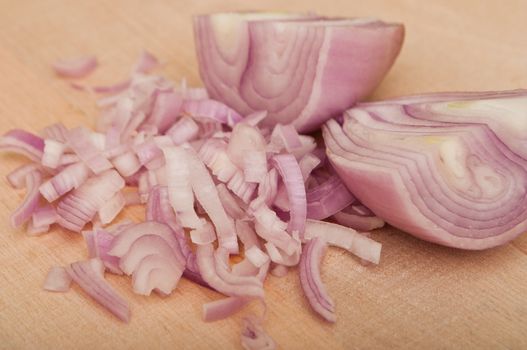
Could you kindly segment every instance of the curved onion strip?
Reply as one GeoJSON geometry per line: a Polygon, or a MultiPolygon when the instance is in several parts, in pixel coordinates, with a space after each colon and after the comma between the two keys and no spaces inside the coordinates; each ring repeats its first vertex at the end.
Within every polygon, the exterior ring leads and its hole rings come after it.
{"type": "Polygon", "coordinates": [[[80,232],[84,225],[89,222],[102,207],[118,192],[125,186],[124,179],[114,170],[109,170],[99,175],[88,179],[84,184],[61,200],[57,207],[57,212],[59,216],[58,224],[65,228],[69,229],[76,232],[80,232]]]}
{"type": "Polygon", "coordinates": [[[0,150],[9,151],[23,155],[36,162],[40,162],[44,149],[44,140],[41,138],[33,134],[23,130],[18,129],[14,129],[9,131],[0,138],[0,150]]]}
{"type": "MultiPolygon", "coordinates": [[[[158,255],[166,261],[167,268],[171,269],[175,269],[183,271],[185,265],[180,261],[181,254],[176,253],[176,250],[163,238],[154,234],[144,234],[137,238],[131,245],[129,250],[124,255],[120,256],[119,266],[124,273],[128,275],[134,274],[140,266],[144,258],[150,255],[158,255]]],[[[112,249],[109,254],[113,254],[112,249]]]]}
{"type": "Polygon", "coordinates": [[[41,194],[49,203],[54,201],[64,194],[75,188],[79,188],[88,178],[90,171],[86,165],[82,162],[80,162],[69,165],[53,177],[42,184],[39,189],[41,194]]]}
{"type": "Polygon", "coordinates": [[[327,246],[324,240],[319,237],[315,237],[306,244],[302,253],[299,270],[300,275],[301,285],[308,300],[313,309],[329,322],[335,322],[336,320],[334,312],[334,304],[327,292],[325,287],[320,278],[320,265],[327,246]]]}
{"type": "Polygon", "coordinates": [[[173,147],[166,147],[162,149],[165,156],[166,166],[166,174],[168,185],[168,192],[171,204],[178,218],[183,226],[194,229],[203,226],[203,220],[198,217],[194,209],[194,195],[192,191],[191,177],[191,171],[187,152],[182,147],[177,146],[173,147]]]}
{"type": "Polygon", "coordinates": [[[247,216],[245,212],[247,208],[247,205],[238,199],[234,197],[224,184],[220,183],[216,187],[220,199],[224,208],[228,215],[235,219],[242,219],[247,216]]]}
{"type": "Polygon", "coordinates": [[[42,176],[40,172],[36,170],[26,175],[26,187],[27,191],[23,201],[15,211],[11,215],[10,219],[12,227],[18,227],[28,221],[37,208],[40,196],[38,189],[42,181],[42,176]]]}
{"type": "Polygon", "coordinates": [[[160,294],[165,296],[170,294],[176,287],[183,273],[184,268],[174,264],[169,260],[160,255],[154,254],[150,254],[143,258],[138,266],[134,271],[132,281],[134,292],[143,295],[150,295],[152,290],[156,290],[160,294]]]}
{"type": "Polygon", "coordinates": [[[380,260],[380,256],[382,245],[379,243],[357,232],[353,229],[331,223],[308,219],[306,223],[306,228],[305,239],[310,240],[317,237],[323,238],[328,244],[342,248],[347,250],[360,258],[376,264],[378,264],[380,260]]]}
{"type": "Polygon", "coordinates": [[[64,267],[54,266],[49,271],[46,277],[43,285],[43,289],[48,291],[57,292],[67,292],[70,288],[71,283],[72,279],[69,275],[64,267]]]}
{"type": "Polygon", "coordinates": [[[226,248],[230,253],[238,253],[238,244],[233,220],[226,212],[219,198],[218,193],[211,176],[203,163],[198,157],[194,150],[187,149],[187,159],[191,173],[191,185],[196,198],[208,215],[215,227],[218,238],[219,245],[226,248]]]}
{"type": "Polygon", "coordinates": [[[219,292],[231,296],[249,297],[247,296],[263,298],[264,294],[263,288],[261,286],[247,285],[235,285],[228,283],[218,276],[214,256],[214,247],[210,244],[203,245],[198,245],[196,252],[198,265],[202,278],[213,288],[219,292]]]}
{"type": "Polygon", "coordinates": [[[305,221],[307,214],[306,192],[301,171],[297,161],[291,154],[282,154],[273,156],[273,163],[280,175],[286,188],[290,205],[290,219],[288,225],[288,231],[291,233],[296,230],[302,238],[303,237],[305,221]]]}
{"type": "Polygon", "coordinates": [[[122,321],[127,323],[130,319],[130,312],[128,304],[105,280],[100,270],[94,267],[94,262],[98,262],[98,259],[92,259],[87,261],[81,261],[73,263],[65,268],[66,270],[73,280],[91,297],[112,313],[122,321]]]}
{"type": "Polygon", "coordinates": [[[11,172],[6,177],[10,185],[15,188],[20,189],[24,187],[26,183],[26,176],[30,173],[40,169],[37,163],[30,163],[21,166],[17,168],[11,172]]]}
{"type": "Polygon", "coordinates": [[[246,286],[255,286],[261,288],[263,294],[263,288],[262,281],[254,276],[246,276],[234,274],[231,270],[229,264],[229,255],[226,249],[219,247],[214,253],[214,258],[215,262],[216,272],[220,278],[228,284],[246,286]]]}
{"type": "Polygon", "coordinates": [[[113,242],[111,249],[108,254],[114,256],[122,258],[124,256],[130,251],[132,246],[140,237],[148,235],[149,236],[157,236],[163,240],[171,248],[176,260],[180,265],[185,266],[186,264],[186,259],[182,254],[178,242],[175,238],[169,226],[161,223],[149,221],[133,225],[126,228],[119,234],[113,242]]]}
{"type": "Polygon", "coordinates": [[[88,75],[95,70],[98,64],[96,57],[91,55],[79,57],[69,59],[61,60],[56,61],[52,66],[55,72],[60,75],[65,77],[72,78],[81,78],[88,75]]]}

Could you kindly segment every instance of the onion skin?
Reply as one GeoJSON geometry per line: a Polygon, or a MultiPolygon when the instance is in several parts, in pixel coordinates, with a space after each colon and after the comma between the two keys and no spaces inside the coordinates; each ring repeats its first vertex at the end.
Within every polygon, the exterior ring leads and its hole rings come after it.
{"type": "Polygon", "coordinates": [[[301,132],[314,131],[326,120],[368,96],[379,83],[392,65],[400,50],[404,39],[404,27],[400,24],[388,24],[377,20],[326,19],[310,15],[234,14],[219,13],[210,15],[196,16],[194,20],[194,31],[200,74],[211,98],[221,101],[243,115],[264,110],[268,111],[268,116],[262,121],[262,125],[271,126],[277,123],[292,124],[301,132]]]}
{"type": "Polygon", "coordinates": [[[328,157],[343,181],[353,194],[376,215],[392,225],[421,239],[456,248],[478,250],[505,244],[527,230],[527,152],[519,146],[526,142],[525,129],[527,125],[527,91],[475,93],[448,93],[407,97],[376,103],[363,104],[346,112],[343,127],[330,120],[323,128],[328,157]]]}

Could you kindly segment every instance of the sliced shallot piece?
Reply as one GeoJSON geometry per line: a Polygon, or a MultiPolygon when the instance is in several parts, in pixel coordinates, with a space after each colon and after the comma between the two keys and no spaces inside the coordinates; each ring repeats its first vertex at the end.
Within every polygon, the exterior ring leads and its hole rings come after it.
{"type": "MultiPolygon", "coordinates": [[[[179,265],[186,265],[186,259],[182,254],[178,242],[175,238],[172,231],[169,226],[157,222],[147,221],[146,222],[135,224],[125,228],[116,238],[112,243],[112,247],[108,254],[114,256],[121,258],[121,259],[131,251],[133,244],[143,236],[149,236],[149,238],[156,236],[162,240],[162,241],[151,239],[152,245],[159,246],[159,243],[163,243],[171,249],[172,253],[168,256],[173,256],[179,265]]],[[[128,274],[131,274],[139,261],[130,259],[130,261],[126,263],[127,268],[122,270],[128,274]]]]}
{"type": "Polygon", "coordinates": [[[70,288],[71,283],[72,279],[64,267],[54,266],[49,271],[44,282],[43,287],[44,290],[55,292],[67,292],[70,288]]]}
{"type": "Polygon", "coordinates": [[[99,259],[89,259],[91,260],[75,262],[65,268],[66,270],[73,280],[91,297],[112,313],[122,321],[128,323],[130,319],[130,312],[128,304],[106,281],[103,274],[104,268],[99,259]]]}
{"type": "Polygon", "coordinates": [[[97,176],[90,178],[83,185],[66,196],[57,206],[57,212],[59,216],[58,224],[65,228],[69,229],[76,232],[80,232],[84,225],[94,218],[95,214],[118,192],[125,186],[124,179],[114,170],[109,170],[97,176]]]}
{"type": "Polygon", "coordinates": [[[143,258],[138,266],[134,271],[132,279],[133,288],[135,293],[143,295],[150,295],[152,290],[156,290],[162,295],[169,295],[176,287],[183,273],[184,269],[181,265],[175,265],[161,255],[155,254],[150,254],[143,258]]]}
{"type": "Polygon", "coordinates": [[[19,129],[14,129],[9,131],[0,138],[0,150],[3,150],[19,154],[28,157],[31,161],[40,162],[44,151],[44,140],[38,136],[26,131],[19,129]]]}
{"type": "Polygon", "coordinates": [[[39,165],[35,163],[31,163],[20,166],[8,174],[6,178],[10,185],[14,188],[20,189],[25,187],[26,183],[26,176],[30,173],[40,169],[39,165]]]}
{"type": "Polygon", "coordinates": [[[217,272],[214,256],[214,247],[210,244],[206,244],[204,245],[198,245],[196,252],[198,265],[202,278],[213,288],[219,292],[229,296],[256,297],[263,298],[264,294],[263,288],[261,286],[249,285],[237,285],[229,283],[220,278],[217,272]]]}
{"type": "Polygon", "coordinates": [[[166,162],[166,175],[168,183],[168,192],[171,204],[178,218],[183,226],[195,229],[201,227],[204,221],[197,216],[194,207],[194,196],[191,183],[192,175],[187,153],[185,149],[179,146],[162,148],[166,162]]]}
{"type": "Polygon", "coordinates": [[[90,135],[90,131],[83,127],[78,127],[69,131],[68,136],[68,144],[79,157],[95,174],[99,174],[102,172],[112,168],[112,164],[104,157],[94,143],[90,135]]]}
{"type": "Polygon", "coordinates": [[[313,309],[325,319],[330,322],[336,322],[334,304],[329,296],[320,276],[320,266],[328,244],[320,237],[315,237],[306,244],[302,253],[299,269],[301,285],[308,300],[313,309]]]}
{"type": "Polygon", "coordinates": [[[38,205],[40,194],[38,189],[42,181],[42,176],[39,170],[35,170],[26,175],[26,194],[22,202],[19,206],[11,215],[10,219],[12,227],[18,227],[20,226],[29,220],[35,211],[38,205]]]}
{"type": "Polygon", "coordinates": [[[91,172],[87,166],[82,162],[78,162],[67,166],[54,176],[42,184],[39,189],[41,194],[48,202],[52,202],[73,189],[79,188],[88,178],[91,172]]]}
{"type": "Polygon", "coordinates": [[[219,198],[218,193],[212,178],[206,167],[193,150],[187,148],[187,159],[192,176],[191,181],[192,189],[197,199],[208,215],[215,227],[218,238],[219,245],[226,248],[230,253],[238,253],[238,244],[233,220],[226,212],[219,198]]]}
{"type": "Polygon", "coordinates": [[[345,249],[360,258],[373,263],[378,264],[380,260],[380,256],[382,245],[379,243],[359,233],[353,229],[345,227],[341,225],[320,221],[308,219],[306,223],[306,230],[305,239],[308,240],[319,237],[329,244],[345,249]]]}
{"type": "Polygon", "coordinates": [[[298,163],[294,156],[290,154],[282,154],[273,156],[273,164],[282,178],[284,184],[287,191],[290,207],[290,219],[288,225],[288,232],[297,231],[301,237],[303,237],[307,211],[306,192],[303,177],[298,163]]]}

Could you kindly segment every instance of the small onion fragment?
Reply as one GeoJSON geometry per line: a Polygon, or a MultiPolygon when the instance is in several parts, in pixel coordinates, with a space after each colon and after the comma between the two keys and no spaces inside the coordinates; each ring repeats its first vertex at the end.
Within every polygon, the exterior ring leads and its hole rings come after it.
{"type": "Polygon", "coordinates": [[[43,287],[44,290],[55,292],[67,292],[70,288],[71,283],[72,279],[64,267],[54,266],[49,271],[44,282],[43,287]]]}

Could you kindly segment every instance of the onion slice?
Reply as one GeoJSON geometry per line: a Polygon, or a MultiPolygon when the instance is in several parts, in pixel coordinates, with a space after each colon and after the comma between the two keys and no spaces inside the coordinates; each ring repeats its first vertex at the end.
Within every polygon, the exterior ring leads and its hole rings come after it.
{"type": "Polygon", "coordinates": [[[325,287],[320,278],[320,265],[327,246],[324,240],[319,237],[315,237],[306,244],[302,253],[299,270],[300,275],[301,285],[308,300],[313,309],[326,320],[330,322],[336,322],[334,304],[327,292],[325,287]]]}
{"type": "Polygon", "coordinates": [[[130,312],[128,304],[106,281],[100,269],[102,263],[97,259],[91,259],[91,260],[75,262],[66,267],[66,270],[72,279],[91,297],[112,313],[122,321],[128,323],[130,319],[130,312]]]}
{"type": "Polygon", "coordinates": [[[326,222],[308,219],[306,223],[306,228],[305,239],[310,240],[317,237],[321,238],[326,242],[332,245],[340,247],[349,251],[360,258],[373,263],[378,264],[380,260],[381,244],[361,234],[350,228],[335,224],[326,222]]]}
{"type": "Polygon", "coordinates": [[[35,170],[26,175],[26,186],[27,192],[22,203],[19,206],[12,214],[10,218],[11,224],[14,227],[19,227],[31,218],[37,207],[39,201],[40,195],[38,189],[42,181],[42,176],[40,171],[35,170]]]}

